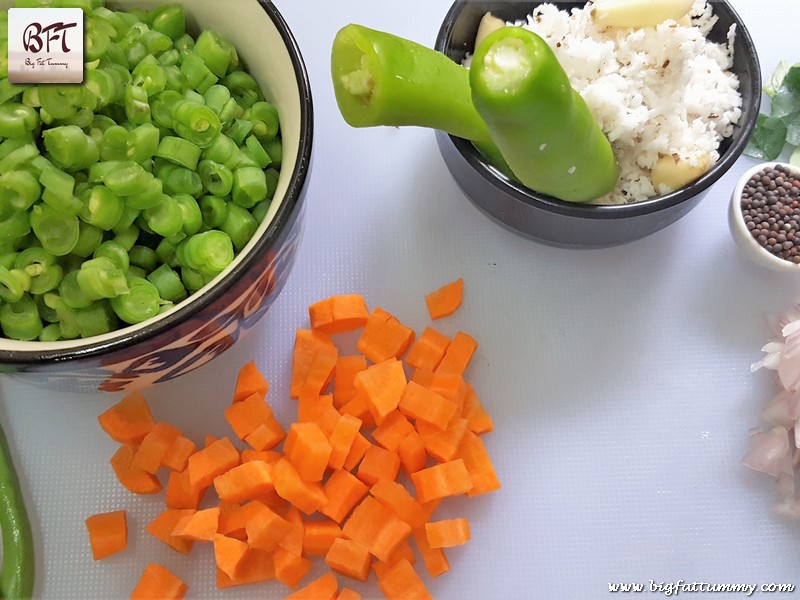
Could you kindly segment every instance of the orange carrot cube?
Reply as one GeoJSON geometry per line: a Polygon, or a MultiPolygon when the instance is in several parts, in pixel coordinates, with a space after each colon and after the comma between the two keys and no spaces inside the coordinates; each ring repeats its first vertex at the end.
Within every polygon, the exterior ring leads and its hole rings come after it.
{"type": "Polygon", "coordinates": [[[381,447],[372,445],[367,450],[359,466],[357,473],[358,478],[368,485],[372,485],[382,479],[395,480],[398,474],[400,467],[400,459],[397,454],[381,447]]]}
{"type": "Polygon", "coordinates": [[[182,436],[182,432],[175,427],[167,423],[161,422],[157,422],[143,438],[131,462],[131,467],[135,469],[140,469],[150,473],[155,474],[162,465],[165,456],[174,442],[182,436]]]}
{"type": "Polygon", "coordinates": [[[188,468],[190,484],[194,487],[207,487],[211,485],[215,477],[224,473],[240,463],[240,455],[227,437],[215,440],[209,445],[190,456],[188,463],[188,468]]]}
{"type": "Polygon", "coordinates": [[[451,341],[448,337],[432,327],[426,327],[421,335],[414,343],[406,356],[405,361],[408,365],[416,369],[426,369],[431,371],[435,370],[441,361],[451,341]]]}
{"type": "Polygon", "coordinates": [[[415,488],[417,501],[424,504],[430,501],[450,496],[455,496],[469,492],[472,487],[472,482],[463,460],[459,458],[432,466],[413,473],[410,477],[415,488]]]}
{"type": "Polygon", "coordinates": [[[162,485],[155,475],[144,470],[134,468],[132,464],[136,451],[136,447],[130,444],[124,444],[118,448],[117,452],[110,458],[110,463],[119,482],[130,491],[139,494],[155,494],[161,491],[162,485]]]}
{"type": "Polygon", "coordinates": [[[327,516],[337,523],[341,523],[360,500],[366,495],[368,488],[365,484],[349,471],[345,469],[339,469],[332,473],[323,486],[323,490],[328,500],[318,511],[327,516]]]}
{"type": "Polygon", "coordinates": [[[132,392],[98,416],[98,420],[101,427],[112,439],[123,444],[139,444],[156,423],[144,397],[140,392],[132,392]]]}
{"type": "Polygon", "coordinates": [[[273,412],[269,406],[259,393],[255,393],[250,396],[240,401],[236,402],[225,408],[224,413],[226,419],[239,439],[243,439],[265,421],[273,417],[273,412]]]}
{"type": "Polygon", "coordinates": [[[369,550],[366,546],[356,541],[340,537],[335,539],[325,555],[325,562],[330,566],[333,571],[352,578],[363,581],[367,581],[370,571],[372,560],[369,550]]]}
{"type": "Polygon", "coordinates": [[[263,400],[268,392],[269,385],[252,360],[243,365],[238,374],[233,399],[234,403],[242,401],[256,393],[263,400]]]}
{"type": "Polygon", "coordinates": [[[425,296],[425,302],[431,319],[436,320],[451,315],[461,306],[463,298],[463,277],[444,285],[425,296]]]}
{"type": "Polygon", "coordinates": [[[113,512],[99,513],[88,517],[85,521],[93,557],[95,561],[103,559],[126,549],[128,536],[126,510],[118,510],[113,512]]]}
{"type": "Polygon", "coordinates": [[[180,579],[164,567],[156,563],[150,563],[145,568],[130,597],[131,600],[151,600],[154,598],[159,598],[159,600],[180,600],[185,597],[189,587],[180,579]]]}
{"type": "Polygon", "coordinates": [[[388,414],[397,408],[406,385],[406,378],[402,363],[392,357],[384,361],[371,365],[365,370],[358,373],[355,377],[354,384],[365,396],[369,409],[377,424],[381,423],[388,414]]]}
{"type": "Polygon", "coordinates": [[[379,363],[391,358],[400,358],[407,350],[416,338],[414,330],[401,323],[398,319],[380,307],[376,307],[368,318],[363,331],[357,342],[357,350],[362,353],[373,363],[379,363]]]}
{"type": "Polygon", "coordinates": [[[331,335],[359,328],[364,326],[369,315],[366,303],[360,294],[342,294],[321,300],[309,306],[309,316],[312,329],[319,330],[331,335]]]}
{"type": "Polygon", "coordinates": [[[471,538],[469,522],[466,518],[451,519],[426,523],[425,526],[426,535],[431,548],[441,548],[452,547],[465,544],[471,538]]]}
{"type": "Polygon", "coordinates": [[[321,481],[331,457],[332,447],[327,437],[318,424],[313,422],[296,422],[290,426],[284,446],[284,452],[304,481],[315,482],[321,481]]]}

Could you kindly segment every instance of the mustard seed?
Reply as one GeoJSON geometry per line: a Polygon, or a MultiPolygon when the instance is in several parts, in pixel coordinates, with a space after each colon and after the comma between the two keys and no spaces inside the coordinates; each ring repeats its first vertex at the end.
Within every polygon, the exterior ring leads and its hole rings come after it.
{"type": "Polygon", "coordinates": [[[800,264],[800,203],[800,178],[781,165],[768,167],[753,175],[743,188],[740,206],[746,227],[754,239],[766,250],[779,258],[800,264]]]}

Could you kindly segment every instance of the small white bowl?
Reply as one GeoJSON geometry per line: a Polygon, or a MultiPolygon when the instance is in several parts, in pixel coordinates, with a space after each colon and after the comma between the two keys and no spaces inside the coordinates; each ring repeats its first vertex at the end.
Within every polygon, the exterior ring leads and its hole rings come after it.
{"type": "MultiPolygon", "coordinates": [[[[763,267],[779,272],[800,274],[800,264],[794,263],[776,256],[760,245],[747,228],[741,208],[741,200],[744,187],[753,175],[765,169],[780,166],[800,177],[800,168],[788,163],[778,162],[766,162],[753,166],[742,175],[733,191],[729,207],[728,219],[730,231],[737,246],[742,252],[746,256],[755,263],[763,267]]],[[[800,234],[800,227],[796,233],[800,234]]]]}

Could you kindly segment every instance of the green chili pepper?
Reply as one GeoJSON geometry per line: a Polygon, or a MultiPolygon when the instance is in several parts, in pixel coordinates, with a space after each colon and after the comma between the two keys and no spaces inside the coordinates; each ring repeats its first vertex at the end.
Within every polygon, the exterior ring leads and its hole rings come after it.
{"type": "Polygon", "coordinates": [[[552,50],[542,38],[522,27],[504,27],[490,34],[477,48],[470,69],[470,81],[473,102],[516,178],[531,189],[566,201],[583,202],[595,199],[611,191],[617,182],[619,171],[611,146],[582,98],[571,86],[568,78],[552,50]]]}
{"type": "Polygon", "coordinates": [[[3,552],[2,569],[0,573],[0,596],[6,600],[13,600],[32,597],[33,591],[35,560],[32,533],[18,479],[4,432],[0,426],[0,530],[3,540],[3,552]]]}
{"type": "Polygon", "coordinates": [[[469,80],[469,71],[443,54],[409,40],[354,24],[350,24],[341,29],[334,38],[331,60],[332,81],[339,110],[347,123],[355,127],[414,125],[442,130],[456,136],[470,140],[492,164],[502,169],[505,163],[487,128],[472,103],[469,80]]]}

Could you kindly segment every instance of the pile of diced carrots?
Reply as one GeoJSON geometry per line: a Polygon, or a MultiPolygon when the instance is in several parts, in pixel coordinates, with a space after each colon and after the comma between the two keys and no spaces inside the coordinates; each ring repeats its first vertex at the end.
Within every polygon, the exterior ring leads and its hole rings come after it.
{"type": "MultiPolygon", "coordinates": [[[[477,347],[475,339],[460,330],[451,338],[429,325],[420,335],[382,308],[369,311],[362,295],[350,294],[330,297],[309,307],[310,327],[296,331],[289,396],[297,401],[298,419],[285,430],[267,403],[268,383],[251,361],[238,374],[232,403],[223,410],[233,436],[207,436],[201,449],[173,425],[155,420],[142,393],[131,393],[99,416],[100,425],[120,445],[110,462],[119,482],[136,495],[161,493],[160,470],[168,472],[164,511],[145,527],[148,532],[179,553],[188,554],[196,542],[213,544],[218,589],[276,579],[293,591],[288,598],[353,600],[361,595],[340,584],[335,574],[365,582],[374,571],[380,589],[389,599],[430,598],[417,569],[424,568],[433,578],[450,570],[445,549],[464,544],[471,538],[468,518],[435,519],[435,511],[445,497],[474,496],[499,489],[500,484],[481,436],[493,429],[493,423],[464,374],[477,347]],[[334,340],[338,334],[360,329],[356,353],[341,355],[334,340]],[[332,571],[300,587],[315,557],[321,557],[332,571]],[[410,543],[412,538],[422,562],[422,568],[410,543]]],[[[127,542],[126,510],[91,515],[86,521],[93,556],[97,561],[126,549],[127,542]]],[[[158,563],[146,566],[130,598],[183,598],[189,586],[158,563]]],[[[462,303],[463,281],[459,280],[425,296],[432,320],[451,315],[462,303]]]]}

